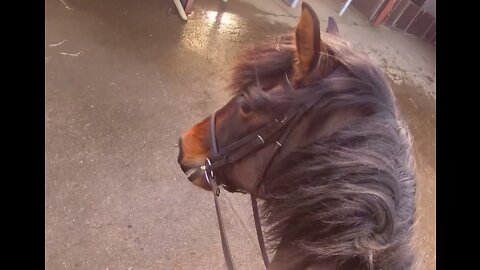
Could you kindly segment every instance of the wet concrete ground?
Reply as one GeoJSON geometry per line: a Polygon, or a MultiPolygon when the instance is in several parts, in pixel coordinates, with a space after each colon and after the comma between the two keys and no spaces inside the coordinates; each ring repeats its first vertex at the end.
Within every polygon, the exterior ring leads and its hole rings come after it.
{"type": "MultiPolygon", "coordinates": [[[[186,24],[175,13],[174,5],[168,1],[143,0],[67,1],[47,0],[45,28],[45,100],[46,154],[45,213],[46,269],[225,269],[211,194],[200,190],[188,182],[176,163],[176,144],[179,134],[228,100],[225,88],[229,77],[228,70],[244,48],[279,33],[291,31],[300,10],[290,10],[280,0],[268,2],[231,1],[227,4],[211,0],[196,0],[194,14],[186,24]]],[[[422,257],[420,269],[435,269],[435,161],[435,102],[431,97],[434,87],[435,62],[426,45],[383,29],[371,29],[352,7],[338,22],[345,37],[371,53],[386,69],[404,70],[392,85],[415,140],[418,171],[418,217],[417,242],[422,257]],[[412,74],[433,77],[433,84],[416,84],[412,74]],[[412,58],[410,65],[397,61],[406,56],[412,58]],[[375,38],[384,35],[390,43],[386,45],[375,38]],[[390,45],[391,54],[380,49],[390,45]]],[[[227,230],[238,269],[261,269],[263,265],[256,238],[248,197],[223,192],[221,197],[227,230]]],[[[324,1],[314,4],[322,23],[341,7],[341,1],[324,1]]]]}

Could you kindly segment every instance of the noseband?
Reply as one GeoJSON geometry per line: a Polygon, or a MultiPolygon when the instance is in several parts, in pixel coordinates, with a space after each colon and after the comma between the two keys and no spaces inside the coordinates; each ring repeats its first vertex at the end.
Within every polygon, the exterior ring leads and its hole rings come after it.
{"type": "MultiPolygon", "coordinates": [[[[258,194],[258,188],[267,172],[275,156],[282,147],[294,128],[300,121],[303,115],[317,103],[319,99],[312,99],[303,103],[299,106],[288,111],[280,120],[276,118],[271,122],[265,126],[245,136],[223,148],[219,149],[216,136],[216,112],[211,116],[210,123],[211,147],[211,155],[206,159],[204,167],[205,179],[213,191],[219,226],[222,242],[223,252],[228,269],[235,269],[227,239],[225,233],[223,222],[217,197],[219,196],[220,190],[214,172],[219,169],[229,164],[233,164],[245,156],[254,152],[258,151],[261,146],[275,143],[272,153],[256,184],[256,189],[258,194]]],[[[259,243],[265,265],[268,269],[269,261],[265,246],[258,212],[258,208],[255,194],[251,194],[252,208],[254,214],[256,230],[259,243]]],[[[226,183],[222,183],[225,189],[231,192],[246,192],[231,186],[226,183]]],[[[285,73],[286,80],[284,86],[294,89],[285,73]]]]}

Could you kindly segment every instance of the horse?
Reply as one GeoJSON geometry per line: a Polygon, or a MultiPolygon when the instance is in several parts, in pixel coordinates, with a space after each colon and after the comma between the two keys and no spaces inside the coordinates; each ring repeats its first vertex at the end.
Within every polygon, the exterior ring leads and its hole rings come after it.
{"type": "Polygon", "coordinates": [[[306,269],[327,269],[390,270],[413,269],[417,262],[412,242],[415,219],[415,180],[412,140],[407,127],[398,110],[394,95],[382,71],[363,53],[341,38],[336,22],[329,17],[326,32],[320,32],[319,19],[311,6],[304,2],[296,29],[247,50],[233,69],[231,82],[228,87],[232,94],[231,100],[213,114],[204,119],[180,136],[178,162],[189,181],[205,190],[218,189],[217,184],[232,192],[243,191],[260,200],[261,223],[268,228],[265,233],[268,246],[275,254],[267,270],[306,269]]]}

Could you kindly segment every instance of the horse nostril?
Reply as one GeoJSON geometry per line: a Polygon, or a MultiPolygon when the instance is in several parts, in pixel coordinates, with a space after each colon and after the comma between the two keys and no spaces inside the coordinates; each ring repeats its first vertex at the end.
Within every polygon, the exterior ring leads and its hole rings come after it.
{"type": "Polygon", "coordinates": [[[182,140],[183,139],[179,138],[178,145],[179,152],[177,161],[180,165],[183,171],[185,172],[185,170],[181,163],[181,162],[183,158],[184,152],[183,154],[182,140]]]}
{"type": "Polygon", "coordinates": [[[186,173],[190,170],[189,168],[180,164],[180,167],[183,172],[186,173]]]}

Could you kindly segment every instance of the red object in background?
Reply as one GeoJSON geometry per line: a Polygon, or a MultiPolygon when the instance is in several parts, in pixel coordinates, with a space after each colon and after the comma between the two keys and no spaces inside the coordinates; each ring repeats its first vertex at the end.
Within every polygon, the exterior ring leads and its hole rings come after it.
{"type": "Polygon", "coordinates": [[[395,5],[396,0],[389,0],[389,1],[385,6],[384,8],[374,21],[373,26],[377,26],[381,24],[388,16],[389,14],[393,9],[393,8],[395,5]]]}

